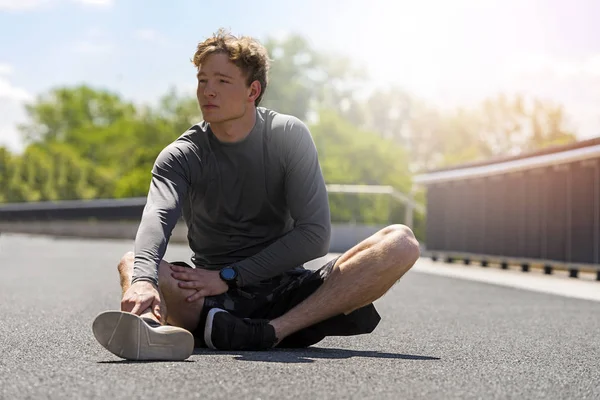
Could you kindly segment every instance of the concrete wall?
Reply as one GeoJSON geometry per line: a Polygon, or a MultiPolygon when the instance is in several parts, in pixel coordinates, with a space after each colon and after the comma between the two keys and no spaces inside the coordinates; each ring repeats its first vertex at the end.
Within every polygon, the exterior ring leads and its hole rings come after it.
{"type": "MultiPolygon", "coordinates": [[[[130,221],[37,221],[35,222],[0,222],[0,232],[45,235],[71,237],[113,239],[134,239],[139,223],[130,221]]],[[[339,253],[349,250],[353,246],[376,232],[384,226],[373,226],[342,224],[333,224],[332,229],[330,252],[339,253]]],[[[178,223],[172,234],[171,241],[175,243],[187,243],[187,229],[184,223],[178,223]]]]}

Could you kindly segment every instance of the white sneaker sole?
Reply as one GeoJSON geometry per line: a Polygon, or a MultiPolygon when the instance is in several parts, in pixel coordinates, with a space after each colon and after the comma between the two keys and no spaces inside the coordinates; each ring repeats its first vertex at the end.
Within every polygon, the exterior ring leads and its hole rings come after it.
{"type": "Polygon", "coordinates": [[[228,312],[222,309],[216,308],[212,308],[208,313],[207,318],[204,329],[204,340],[207,346],[213,350],[217,350],[212,341],[212,336],[211,338],[214,317],[216,313],[223,312],[228,312]]]}
{"type": "Polygon", "coordinates": [[[129,360],[164,360],[178,361],[185,360],[193,353],[194,345],[194,336],[188,331],[178,327],[168,326],[152,327],[146,323],[138,316],[129,312],[115,311],[107,311],[98,315],[92,325],[93,334],[99,343],[109,351],[119,357],[129,360]]]}

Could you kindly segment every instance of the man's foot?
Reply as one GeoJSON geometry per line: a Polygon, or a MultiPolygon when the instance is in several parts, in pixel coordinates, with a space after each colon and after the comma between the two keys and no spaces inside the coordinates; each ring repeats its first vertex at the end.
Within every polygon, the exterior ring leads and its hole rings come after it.
{"type": "Polygon", "coordinates": [[[272,348],[277,341],[274,328],[270,325],[268,320],[250,319],[243,319],[235,317],[226,311],[218,308],[214,308],[209,311],[205,326],[204,335],[204,339],[207,346],[212,349],[225,350],[264,350],[272,348]]]}
{"type": "Polygon", "coordinates": [[[188,331],[178,327],[161,325],[157,322],[148,318],[142,318],[132,313],[119,311],[107,311],[98,315],[94,321],[92,327],[94,335],[100,344],[112,353],[122,358],[130,360],[162,360],[179,361],[187,359],[193,353],[194,345],[194,336],[188,331]]]}

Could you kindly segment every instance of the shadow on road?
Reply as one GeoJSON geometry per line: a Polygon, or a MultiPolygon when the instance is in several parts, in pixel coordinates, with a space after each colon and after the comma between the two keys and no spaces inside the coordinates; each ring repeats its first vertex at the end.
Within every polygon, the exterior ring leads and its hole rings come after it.
{"type": "MultiPolygon", "coordinates": [[[[314,362],[318,359],[347,359],[355,357],[393,359],[423,361],[441,360],[437,357],[370,351],[353,350],[332,348],[320,348],[313,347],[306,349],[276,349],[269,351],[240,351],[236,352],[226,351],[217,351],[199,348],[195,349],[193,356],[220,356],[229,355],[234,356],[235,360],[243,361],[266,362],[291,363],[310,363],[314,362]]],[[[98,361],[97,364],[134,364],[172,362],[170,361],[141,361],[119,360],[112,360],[108,361],[98,361]]],[[[191,363],[195,362],[192,358],[182,362],[191,363]]]]}
{"type": "MultiPolygon", "coordinates": [[[[97,361],[98,364],[137,364],[158,363],[172,363],[175,361],[171,361],[165,360],[166,361],[156,360],[145,361],[125,360],[110,360],[108,361],[97,361]]],[[[193,363],[196,361],[190,360],[184,360],[182,361],[176,361],[179,362],[189,363],[193,363]]]]}
{"type": "Polygon", "coordinates": [[[373,351],[366,351],[342,349],[330,348],[309,348],[307,349],[275,349],[270,351],[258,352],[231,352],[215,351],[204,349],[196,349],[193,355],[236,355],[235,360],[246,361],[275,362],[286,363],[310,363],[315,361],[315,359],[346,359],[355,357],[395,359],[424,361],[437,360],[441,359],[437,357],[392,353],[373,351]]]}

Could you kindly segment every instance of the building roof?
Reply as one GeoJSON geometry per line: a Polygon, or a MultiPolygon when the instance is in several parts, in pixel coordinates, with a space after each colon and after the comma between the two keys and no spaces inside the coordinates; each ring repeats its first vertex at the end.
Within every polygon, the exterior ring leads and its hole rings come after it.
{"type": "Polygon", "coordinates": [[[504,156],[476,162],[466,163],[444,168],[432,170],[424,174],[416,176],[414,180],[416,184],[427,184],[464,179],[469,179],[520,171],[565,163],[593,158],[600,158],[600,137],[558,146],[553,146],[543,149],[514,156],[504,156]]]}

